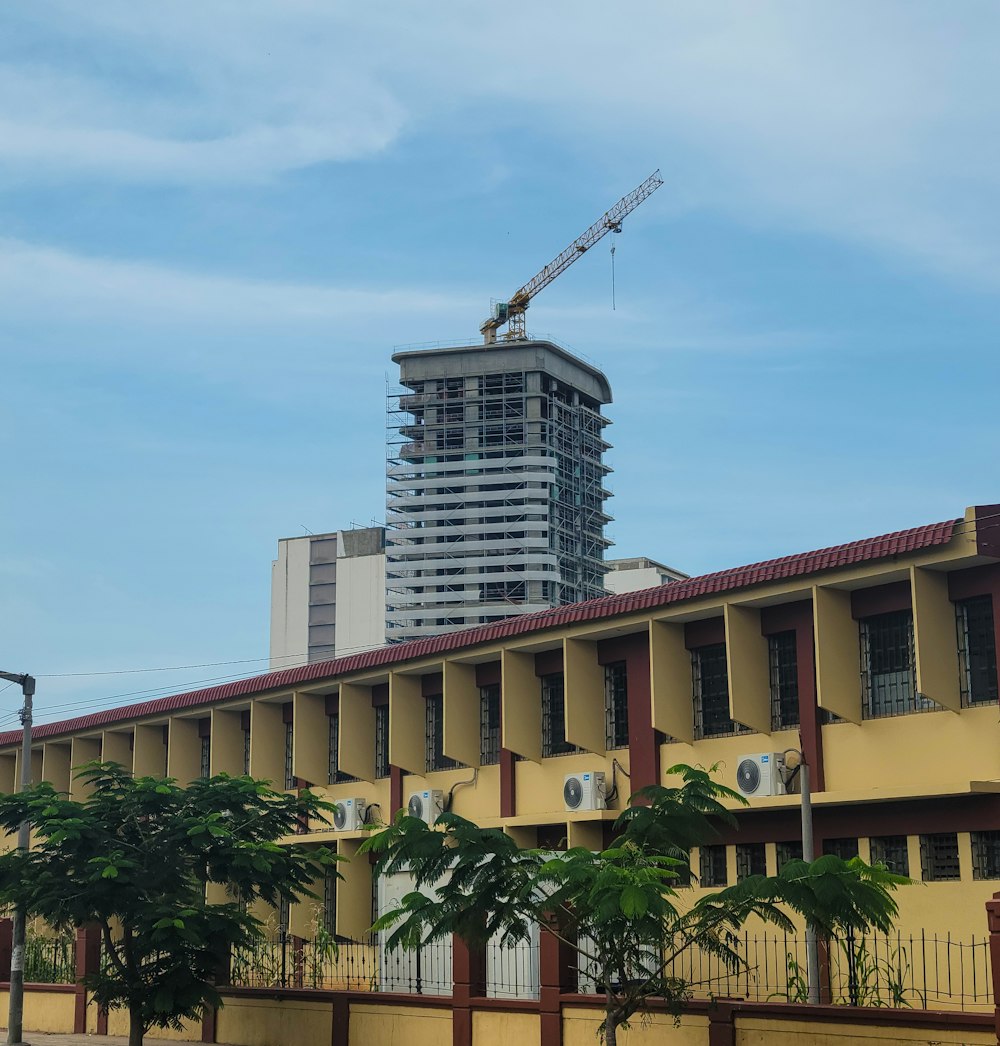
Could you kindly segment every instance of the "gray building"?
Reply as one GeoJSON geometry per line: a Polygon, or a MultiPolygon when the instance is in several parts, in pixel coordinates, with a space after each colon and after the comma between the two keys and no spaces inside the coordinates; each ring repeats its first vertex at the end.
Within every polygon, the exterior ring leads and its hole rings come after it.
{"type": "Polygon", "coordinates": [[[605,588],[609,593],[618,594],[643,590],[686,579],[690,576],[678,570],[646,557],[632,557],[606,561],[607,573],[604,580],[605,588]]]}
{"type": "Polygon", "coordinates": [[[511,343],[395,353],[404,392],[391,406],[387,489],[386,639],[398,641],[428,636],[603,595],[605,567],[606,477],[603,406],[611,401],[610,387],[602,372],[548,341],[520,341],[511,343]]]}

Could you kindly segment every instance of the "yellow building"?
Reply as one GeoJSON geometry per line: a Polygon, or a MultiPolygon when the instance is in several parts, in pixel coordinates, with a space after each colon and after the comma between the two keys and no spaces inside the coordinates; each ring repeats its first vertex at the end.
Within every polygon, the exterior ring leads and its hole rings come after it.
{"type": "MultiPolygon", "coordinates": [[[[121,762],[139,774],[168,775],[186,781],[210,772],[250,773],[291,789],[308,784],[337,801],[360,800],[363,813],[344,807],[344,830],[312,825],[313,835],[351,857],[366,834],[357,819],[388,818],[415,798],[429,814],[444,806],[483,825],[502,826],[522,845],[601,847],[631,791],[665,778],[674,764],[718,765],[722,782],[737,787],[737,769],[748,755],[762,777],[735,830],[692,858],[702,888],[730,883],[743,873],[774,870],[800,843],[800,797],[770,780],[775,755],[800,748],[811,768],[817,849],[881,861],[925,884],[902,892],[900,932],[985,937],[984,903],[1000,885],[1000,734],[996,653],[1000,623],[1000,506],[978,506],[949,521],[574,605],[39,727],[35,730],[32,775],[73,792],[71,767],[97,757],[121,762]]],[[[349,862],[328,906],[340,936],[360,938],[370,924],[372,887],[368,861],[349,862]]],[[[11,790],[19,773],[19,733],[0,734],[0,787],[11,790]]],[[[291,931],[307,937],[315,912],[290,912],[291,931]]]]}

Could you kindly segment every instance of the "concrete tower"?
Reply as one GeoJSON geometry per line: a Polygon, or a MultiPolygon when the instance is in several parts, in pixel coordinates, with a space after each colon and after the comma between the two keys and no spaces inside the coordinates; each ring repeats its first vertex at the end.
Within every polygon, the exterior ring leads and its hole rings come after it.
{"type": "Polygon", "coordinates": [[[392,642],[428,636],[604,595],[605,503],[607,497],[603,429],[608,423],[600,408],[611,401],[610,387],[602,372],[548,341],[519,341],[511,343],[395,353],[404,392],[391,409],[387,497],[387,639],[392,642]]]}

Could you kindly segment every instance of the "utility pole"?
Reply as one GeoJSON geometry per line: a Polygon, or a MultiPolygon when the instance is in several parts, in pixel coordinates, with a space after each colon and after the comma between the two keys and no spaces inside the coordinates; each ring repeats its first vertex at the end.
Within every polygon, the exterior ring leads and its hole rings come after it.
{"type": "MultiPolygon", "coordinates": [[[[786,770],[798,774],[800,784],[802,854],[804,862],[811,863],[815,858],[815,854],[810,779],[810,768],[802,751],[797,749],[789,749],[784,752],[786,770]]],[[[814,927],[807,921],[805,931],[808,1003],[820,1004],[820,973],[817,935],[814,927]]]]}
{"type": "MultiPolygon", "coordinates": [[[[15,906],[12,931],[12,951],[9,990],[8,1046],[22,1046],[25,938],[26,934],[26,914],[23,905],[15,906]]],[[[19,791],[26,791],[31,783],[32,704],[36,682],[31,675],[0,672],[0,678],[22,686],[23,705],[20,715],[23,728],[19,791]]],[[[22,821],[18,834],[18,848],[27,852],[30,844],[30,827],[27,821],[22,821]]]]}

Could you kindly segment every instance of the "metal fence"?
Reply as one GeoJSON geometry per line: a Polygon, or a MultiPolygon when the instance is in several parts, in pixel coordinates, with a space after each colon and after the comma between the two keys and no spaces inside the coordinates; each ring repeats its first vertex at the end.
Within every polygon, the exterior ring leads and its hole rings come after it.
{"type": "MultiPolygon", "coordinates": [[[[986,1012],[994,1008],[988,939],[922,934],[860,935],[820,942],[821,986],[824,1001],[845,1005],[986,1012]]],[[[745,934],[738,945],[741,965],[734,973],[717,958],[696,950],[689,951],[668,966],[666,972],[685,981],[696,997],[735,996],[754,1001],[804,1002],[807,998],[805,939],[787,936],[753,936],[745,934]]]]}
{"type": "Polygon", "coordinates": [[[28,931],[25,941],[24,968],[24,979],[26,983],[45,984],[73,984],[76,980],[76,936],[68,935],[48,937],[28,931]]]}
{"type": "Polygon", "coordinates": [[[496,938],[491,938],[486,945],[486,997],[502,999],[538,999],[540,990],[538,929],[536,925],[528,939],[509,944],[503,944],[496,938]]]}

